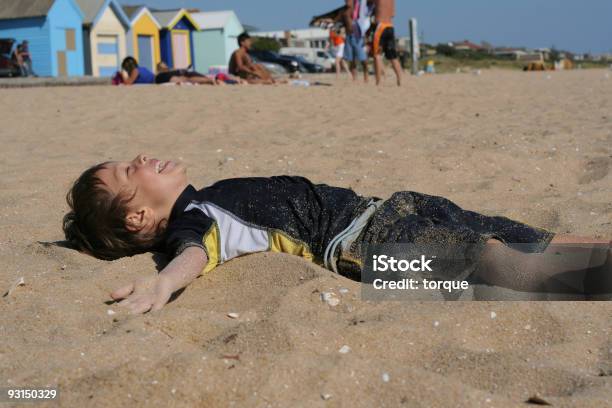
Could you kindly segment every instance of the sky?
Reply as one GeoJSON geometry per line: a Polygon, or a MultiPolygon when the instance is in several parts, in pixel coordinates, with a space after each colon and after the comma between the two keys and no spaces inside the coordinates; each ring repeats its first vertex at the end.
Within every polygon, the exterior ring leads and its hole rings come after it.
{"type": "MultiPolygon", "coordinates": [[[[582,53],[612,53],[612,0],[396,0],[397,12],[395,23],[399,35],[407,35],[409,18],[417,18],[419,33],[427,43],[469,40],[478,43],[486,41],[498,46],[552,47],[582,53]]],[[[198,8],[205,11],[234,9],[243,24],[255,26],[264,31],[306,28],[311,17],[331,10],[343,4],[342,0],[127,0],[119,0],[124,4],[144,4],[156,8],[198,8]]]]}

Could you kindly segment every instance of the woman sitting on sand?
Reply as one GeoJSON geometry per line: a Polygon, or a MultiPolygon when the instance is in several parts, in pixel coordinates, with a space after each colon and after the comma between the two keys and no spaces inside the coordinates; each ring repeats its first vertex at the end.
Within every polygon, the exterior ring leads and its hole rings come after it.
{"type": "Polygon", "coordinates": [[[159,274],[139,280],[114,292],[111,296],[136,314],[161,309],[175,292],[187,286],[200,275],[238,256],[267,251],[288,253],[315,262],[356,280],[367,260],[363,248],[367,245],[407,243],[444,246],[451,258],[461,260],[430,271],[433,278],[453,280],[466,268],[472,271],[469,279],[516,290],[585,295],[588,299],[597,294],[609,297],[612,293],[612,257],[608,241],[559,235],[502,217],[491,217],[462,209],[447,199],[408,191],[396,192],[388,200],[361,196],[348,189],[313,183],[302,177],[239,178],[220,181],[199,191],[188,183],[184,164],[138,156],[130,162],[106,162],[86,170],[75,183],[67,197],[71,211],[65,216],[63,225],[66,238],[74,247],[103,259],[115,259],[157,249],[164,249],[173,259],[159,274]],[[575,245],[567,250],[563,245],[569,243],[575,245]]]}

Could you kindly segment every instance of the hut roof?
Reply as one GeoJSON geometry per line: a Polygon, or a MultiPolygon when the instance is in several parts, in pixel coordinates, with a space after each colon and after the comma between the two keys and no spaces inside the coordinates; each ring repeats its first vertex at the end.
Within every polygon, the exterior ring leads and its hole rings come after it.
{"type": "Polygon", "coordinates": [[[0,19],[16,19],[47,16],[46,15],[56,0],[0,0],[0,19]]]}
{"type": "Polygon", "coordinates": [[[125,25],[129,25],[129,19],[123,10],[119,3],[114,0],[75,0],[78,5],[81,9],[84,16],[83,24],[93,24],[99,16],[102,9],[107,4],[112,7],[116,14],[123,23],[125,25]]]}
{"type": "Polygon", "coordinates": [[[167,28],[176,24],[184,15],[196,29],[200,29],[199,25],[192,19],[190,14],[184,9],[175,9],[173,10],[151,10],[152,14],[157,20],[162,27],[167,28]]]}
{"type": "Polygon", "coordinates": [[[191,14],[192,17],[201,28],[205,30],[208,29],[220,29],[224,28],[235,14],[233,11],[229,10],[227,11],[201,12],[191,14]]]}
{"type": "Polygon", "coordinates": [[[95,19],[106,0],[75,0],[81,9],[84,16],[84,23],[87,24],[92,23],[95,19]]]}
{"type": "Polygon", "coordinates": [[[140,9],[144,7],[143,5],[123,5],[122,7],[125,14],[131,19],[140,11],[140,9]]]}

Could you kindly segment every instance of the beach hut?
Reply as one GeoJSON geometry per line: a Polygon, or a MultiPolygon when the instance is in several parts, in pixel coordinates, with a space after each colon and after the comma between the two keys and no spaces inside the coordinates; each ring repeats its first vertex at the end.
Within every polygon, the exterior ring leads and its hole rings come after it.
{"type": "Polygon", "coordinates": [[[83,28],[85,67],[85,74],[99,77],[112,76],[119,68],[122,60],[126,55],[126,33],[129,27],[129,20],[116,0],[76,0],[84,15],[83,28]]]}
{"type": "Polygon", "coordinates": [[[191,13],[193,19],[200,27],[201,30],[193,33],[194,66],[197,71],[206,73],[211,69],[223,69],[228,66],[231,55],[238,47],[237,38],[244,30],[243,26],[236,15],[233,11],[219,11],[215,12],[207,12],[191,13]]]}
{"type": "Polygon", "coordinates": [[[188,68],[192,63],[192,49],[192,33],[200,29],[199,25],[193,21],[190,14],[184,9],[175,10],[155,11],[152,13],[159,22],[161,26],[160,36],[161,54],[161,58],[170,68],[179,69],[188,68]]]}
{"type": "Polygon", "coordinates": [[[34,72],[40,76],[84,76],[84,59],[82,33],[83,15],[78,5],[72,0],[0,0],[0,38],[13,38],[20,42],[24,40],[28,41],[34,72]]]}
{"type": "Polygon", "coordinates": [[[150,71],[155,72],[156,65],[161,61],[160,32],[161,26],[148,8],[144,6],[124,6],[123,9],[130,22],[130,27],[127,37],[127,42],[128,54],[132,56],[137,60],[139,64],[149,69],[150,71]]]}

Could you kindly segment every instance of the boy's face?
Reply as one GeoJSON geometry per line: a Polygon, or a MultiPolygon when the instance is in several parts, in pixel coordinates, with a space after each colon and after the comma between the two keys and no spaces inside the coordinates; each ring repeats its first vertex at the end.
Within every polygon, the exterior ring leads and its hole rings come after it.
{"type": "Polygon", "coordinates": [[[187,186],[186,168],[183,164],[170,161],[162,161],[140,154],[130,162],[109,162],[104,169],[99,170],[98,175],[112,193],[117,194],[122,193],[130,195],[136,194],[127,206],[131,208],[148,207],[156,211],[169,211],[178,197],[187,186]]]}

